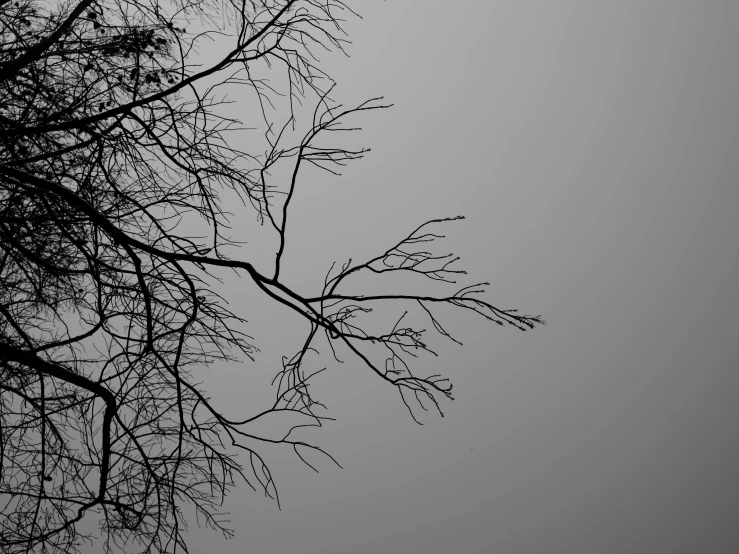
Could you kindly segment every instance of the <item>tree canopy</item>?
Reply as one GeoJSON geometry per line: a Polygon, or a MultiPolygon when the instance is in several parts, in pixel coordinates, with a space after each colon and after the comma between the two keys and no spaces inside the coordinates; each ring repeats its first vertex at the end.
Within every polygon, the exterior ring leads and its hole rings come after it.
{"type": "Polygon", "coordinates": [[[422,328],[407,322],[406,313],[416,310],[441,337],[457,341],[441,324],[436,309],[444,304],[472,312],[488,321],[525,330],[544,322],[538,317],[498,308],[482,299],[485,283],[452,287],[463,273],[454,255],[437,252],[441,226],[457,217],[410,224],[411,232],[369,260],[338,263],[329,268],[323,287],[307,295],[287,287],[282,271],[291,202],[303,168],[313,166],[332,173],[368,152],[335,145],[359,114],[389,107],[379,97],[347,109],[332,98],[334,81],[319,67],[319,52],[343,49],[348,42],[341,23],[354,12],[341,0],[210,1],[206,0],[86,0],[49,3],[38,0],[0,0],[0,542],[2,552],[73,552],[92,537],[81,522],[97,519],[104,551],[174,552],[185,549],[185,509],[196,510],[199,521],[230,535],[219,510],[225,495],[240,479],[274,497],[277,490],[257,448],[264,443],[282,443],[300,458],[318,446],[292,437],[292,429],[319,425],[327,418],[307,381],[322,370],[304,361],[309,352],[321,350],[339,358],[338,348],[397,390],[412,415],[451,397],[451,383],[441,375],[426,375],[411,366],[420,353],[431,351],[422,328]],[[198,379],[198,367],[252,357],[255,349],[239,314],[231,312],[218,290],[219,275],[227,269],[248,280],[263,294],[309,323],[309,333],[276,370],[274,401],[235,421],[209,399],[198,379]],[[230,222],[249,213],[278,236],[273,268],[259,268],[237,255],[238,238],[230,235],[230,222]],[[451,285],[448,295],[352,293],[347,285],[361,272],[381,280],[402,273],[451,285]],[[245,130],[217,95],[223,86],[240,87],[242,100],[256,106],[263,132],[263,151],[240,151],[230,138],[245,130]],[[252,433],[250,424],[274,412],[290,412],[302,418],[285,436],[268,438],[252,433]],[[388,302],[408,307],[399,318],[387,319],[384,331],[371,330],[365,317],[377,306],[388,302]],[[221,46],[220,58],[200,56],[198,49],[211,38],[221,46]],[[300,117],[307,113],[307,131],[293,143],[289,143],[300,117]],[[237,197],[243,202],[235,215],[223,199],[237,197]]]}

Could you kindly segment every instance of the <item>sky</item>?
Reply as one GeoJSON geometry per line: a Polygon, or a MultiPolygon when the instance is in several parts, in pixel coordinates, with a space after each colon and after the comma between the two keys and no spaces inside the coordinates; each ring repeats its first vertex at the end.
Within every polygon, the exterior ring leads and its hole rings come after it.
{"type": "MultiPolygon", "coordinates": [[[[465,346],[436,342],[439,358],[427,358],[418,366],[430,374],[443,372],[454,381],[455,401],[441,403],[445,417],[424,413],[421,427],[411,419],[396,392],[356,362],[335,363],[323,352],[327,372],[316,380],[317,393],[337,421],[307,436],[335,456],[344,469],[316,457],[317,475],[287,450],[267,453],[283,509],[244,486],[230,495],[227,507],[237,537],[228,541],[193,524],[190,541],[192,552],[268,554],[488,554],[739,553],[739,409],[739,327],[735,315],[739,309],[739,64],[739,3],[734,1],[640,0],[466,0],[456,3],[433,0],[350,1],[364,19],[349,19],[350,57],[327,56],[324,63],[339,83],[333,97],[350,105],[381,94],[395,107],[363,116],[359,140],[373,151],[347,168],[340,179],[310,173],[295,194],[283,275],[300,292],[316,291],[332,261],[377,255],[427,218],[466,215],[446,228],[448,247],[459,255],[470,281],[490,281],[486,299],[497,306],[543,316],[548,325],[526,333],[489,325],[464,313],[450,313],[443,320],[465,346]]],[[[209,369],[202,378],[223,406],[249,410],[248,393],[273,394],[264,386],[282,354],[293,354],[305,325],[286,310],[273,307],[242,282],[228,281],[220,292],[251,321],[248,330],[262,350],[254,364],[209,369]]]]}

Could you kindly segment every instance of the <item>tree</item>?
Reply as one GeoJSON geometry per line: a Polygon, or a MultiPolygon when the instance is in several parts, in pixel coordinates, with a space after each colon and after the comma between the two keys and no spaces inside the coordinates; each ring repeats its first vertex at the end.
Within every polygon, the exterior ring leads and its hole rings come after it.
{"type": "Polygon", "coordinates": [[[440,323],[437,307],[446,305],[474,312],[488,321],[525,330],[543,322],[540,318],[497,308],[479,297],[487,283],[472,284],[446,294],[355,294],[346,287],[359,275],[405,274],[450,285],[462,273],[454,255],[434,253],[440,226],[457,218],[430,220],[370,260],[332,265],[321,290],[307,296],[287,287],[282,274],[290,207],[302,169],[310,165],[332,173],[368,152],[327,145],[326,141],[354,129],[348,121],[360,113],[390,107],[378,97],[348,109],[332,100],[333,81],[318,67],[317,50],[344,50],[343,17],[354,12],[340,0],[282,0],[216,3],[205,0],[80,0],[49,6],[37,0],[0,0],[0,387],[0,542],[3,552],[73,552],[90,537],[80,523],[97,517],[105,551],[173,552],[184,548],[185,509],[194,509],[203,523],[230,535],[218,510],[226,494],[240,479],[276,498],[275,486],[257,445],[276,442],[294,450],[298,458],[318,446],[291,437],[298,428],[323,424],[322,405],[310,394],[307,381],[320,372],[305,357],[327,346],[337,360],[343,351],[399,391],[413,418],[416,407],[440,409],[439,399],[451,398],[451,384],[440,375],[420,376],[408,362],[429,351],[423,329],[409,322],[412,311],[426,319],[440,336],[457,341],[440,323]],[[263,410],[234,421],[210,401],[197,379],[199,366],[252,356],[255,350],[238,314],[230,312],[216,287],[225,270],[249,279],[262,294],[296,312],[310,327],[304,341],[276,373],[276,397],[263,410]],[[236,198],[279,238],[273,268],[267,273],[238,256],[223,198],[236,198]],[[266,147],[263,155],[238,150],[231,139],[245,132],[216,94],[224,87],[238,87],[259,109],[266,147]],[[251,424],[278,411],[299,417],[288,433],[273,439],[253,434],[251,424]],[[366,316],[378,305],[408,306],[399,318],[385,319],[385,331],[371,330],[366,316]],[[226,49],[218,60],[201,60],[196,48],[211,37],[226,49]],[[308,129],[292,146],[286,144],[297,130],[309,104],[308,129]]]}

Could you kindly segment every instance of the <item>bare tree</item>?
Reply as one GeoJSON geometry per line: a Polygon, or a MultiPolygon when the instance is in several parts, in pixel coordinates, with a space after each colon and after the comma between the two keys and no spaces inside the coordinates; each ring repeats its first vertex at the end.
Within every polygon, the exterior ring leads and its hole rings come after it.
{"type": "Polygon", "coordinates": [[[397,390],[413,416],[416,407],[439,409],[439,399],[451,397],[451,384],[442,376],[417,374],[408,363],[429,349],[423,330],[394,317],[382,332],[369,331],[365,316],[379,304],[404,304],[428,320],[436,333],[455,341],[437,319],[437,306],[446,304],[472,312],[491,322],[527,330],[542,320],[493,306],[480,298],[485,283],[459,288],[441,296],[352,294],[346,285],[358,274],[402,273],[450,284],[461,274],[455,256],[434,253],[444,219],[428,221],[372,259],[331,266],[322,289],[309,297],[286,286],[282,274],[290,207],[302,167],[313,165],[333,173],[367,151],[325,146],[325,140],[353,128],[349,122],[357,113],[387,108],[380,97],[346,109],[330,98],[333,82],[317,65],[318,50],[344,50],[343,17],[354,13],[340,0],[209,1],[205,0],[74,0],[48,4],[38,0],[0,0],[0,546],[3,552],[74,552],[88,539],[80,523],[86,518],[98,518],[104,551],[173,552],[184,549],[185,508],[196,510],[199,520],[230,535],[219,509],[225,495],[239,479],[276,497],[270,472],[257,451],[259,444],[280,443],[300,456],[319,447],[291,437],[295,428],[322,425],[321,404],[309,393],[308,380],[319,371],[304,361],[308,353],[325,344],[338,357],[337,346],[397,390]],[[304,341],[276,373],[276,398],[260,412],[232,420],[210,401],[196,379],[199,366],[252,356],[255,350],[238,314],[230,312],[216,290],[219,277],[227,269],[251,281],[264,295],[298,313],[311,327],[304,341]],[[280,240],[269,274],[236,256],[223,197],[237,196],[280,240]],[[227,117],[217,93],[225,85],[249,92],[262,117],[266,150],[260,154],[239,151],[228,138],[243,131],[238,120],[227,117]],[[271,439],[251,433],[250,424],[274,412],[290,412],[301,418],[286,435],[271,439]],[[212,37],[225,49],[221,58],[203,63],[197,47],[212,37]],[[302,139],[286,144],[297,128],[299,106],[315,106],[302,139]],[[289,111],[280,124],[273,105],[282,100],[289,111]],[[195,228],[205,236],[187,236],[195,228]]]}

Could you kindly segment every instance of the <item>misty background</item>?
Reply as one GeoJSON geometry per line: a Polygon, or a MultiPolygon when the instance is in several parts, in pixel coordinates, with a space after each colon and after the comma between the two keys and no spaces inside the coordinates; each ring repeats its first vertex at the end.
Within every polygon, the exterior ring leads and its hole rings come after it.
{"type": "MultiPolygon", "coordinates": [[[[412,421],[396,391],[348,356],[338,365],[326,349],[315,363],[329,369],[315,380],[314,392],[338,421],[304,435],[336,457],[344,470],[324,458],[311,458],[320,474],[303,465],[288,448],[265,452],[281,497],[282,509],[245,486],[231,493],[227,507],[237,536],[229,542],[214,532],[191,526],[191,552],[275,554],[468,553],[739,553],[739,433],[738,416],[739,140],[739,3],[734,1],[632,0],[482,1],[370,0],[350,3],[364,18],[348,20],[350,58],[327,54],[321,62],[339,83],[333,98],[350,105],[381,94],[395,107],[353,119],[365,130],[348,140],[373,148],[368,157],[347,167],[341,179],[310,171],[299,184],[291,211],[283,273],[288,284],[303,294],[318,290],[332,261],[359,260],[382,252],[426,219],[464,214],[468,219],[447,225],[445,248],[460,255],[470,282],[490,281],[487,299],[494,305],[544,317],[548,325],[526,333],[490,325],[464,312],[443,314],[445,325],[465,346],[439,340],[431,345],[440,354],[415,364],[427,375],[442,372],[453,380],[456,401],[441,403],[445,416],[421,414],[422,427],[412,421]]],[[[290,312],[262,298],[247,281],[229,280],[219,290],[250,322],[246,329],[261,351],[255,362],[203,370],[202,381],[229,414],[250,414],[266,394],[281,357],[298,349],[306,325],[290,312]]],[[[244,221],[244,240],[260,244],[244,221]]]]}

